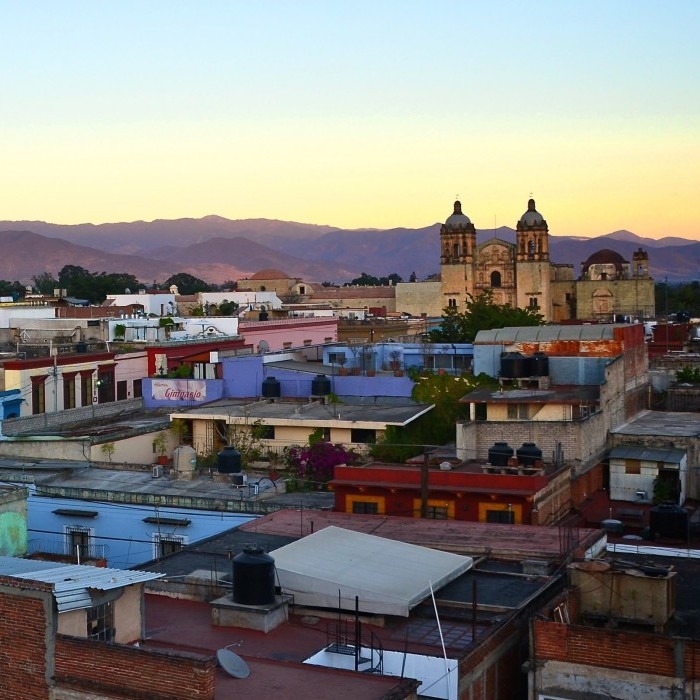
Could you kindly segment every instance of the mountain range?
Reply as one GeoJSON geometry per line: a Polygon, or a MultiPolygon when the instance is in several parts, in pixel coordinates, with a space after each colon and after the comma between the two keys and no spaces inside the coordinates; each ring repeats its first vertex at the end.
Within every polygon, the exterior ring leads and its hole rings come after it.
{"type": "MultiPolygon", "coordinates": [[[[144,282],[161,281],[178,272],[186,272],[212,283],[245,278],[262,269],[273,268],[308,281],[346,282],[365,272],[377,277],[396,272],[407,280],[413,271],[420,280],[439,272],[439,223],[423,228],[368,229],[346,230],[334,227],[264,219],[229,220],[215,215],[198,219],[157,220],[123,223],[60,225],[37,221],[0,221],[0,228],[0,279],[30,283],[33,276],[46,272],[56,275],[65,264],[78,265],[92,272],[120,272],[132,274],[144,282]]],[[[676,282],[698,279],[700,266],[700,242],[676,237],[654,239],[641,237],[629,231],[621,230],[594,238],[550,235],[550,258],[553,262],[573,264],[576,277],[582,263],[594,252],[603,248],[615,250],[629,261],[636,249],[642,247],[649,253],[651,274],[656,279],[676,282]]],[[[515,230],[507,227],[477,231],[478,243],[494,236],[514,243],[515,230]]]]}

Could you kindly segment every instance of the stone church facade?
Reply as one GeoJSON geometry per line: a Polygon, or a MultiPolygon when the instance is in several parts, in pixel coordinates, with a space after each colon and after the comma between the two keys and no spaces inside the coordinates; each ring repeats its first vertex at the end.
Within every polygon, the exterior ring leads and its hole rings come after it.
{"type": "Polygon", "coordinates": [[[441,295],[442,307],[463,308],[467,295],[477,296],[487,290],[491,290],[495,302],[521,308],[533,308],[543,315],[546,321],[561,322],[573,319],[606,322],[619,320],[623,317],[653,318],[655,314],[654,299],[654,282],[649,275],[649,262],[647,253],[641,249],[635,252],[631,264],[614,251],[605,249],[595,253],[583,264],[579,277],[575,278],[573,265],[552,263],[549,252],[549,232],[546,220],[536,209],[534,200],[530,198],[527,210],[516,224],[516,244],[494,237],[478,245],[475,226],[463,212],[459,201],[455,202],[453,214],[443,224],[440,231],[441,295]]]}

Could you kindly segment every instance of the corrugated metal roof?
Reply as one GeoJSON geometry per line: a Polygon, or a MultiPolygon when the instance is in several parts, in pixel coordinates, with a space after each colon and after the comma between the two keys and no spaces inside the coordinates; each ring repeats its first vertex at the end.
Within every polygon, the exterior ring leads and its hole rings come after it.
{"type": "Polygon", "coordinates": [[[556,340],[565,341],[613,339],[615,325],[611,324],[591,324],[589,325],[560,325],[521,327],[511,327],[480,331],[475,338],[475,344],[490,344],[497,343],[502,344],[518,342],[544,342],[556,340]]]}
{"type": "Polygon", "coordinates": [[[626,458],[669,463],[678,465],[686,454],[684,450],[676,449],[656,449],[639,446],[628,445],[626,446],[619,446],[610,450],[609,455],[610,458],[622,459],[626,458]]]}
{"type": "Polygon", "coordinates": [[[114,569],[84,565],[73,565],[8,557],[0,557],[0,575],[9,576],[18,579],[52,584],[59,612],[91,607],[90,589],[109,590],[160,578],[166,574],[143,571],[114,569]]]}

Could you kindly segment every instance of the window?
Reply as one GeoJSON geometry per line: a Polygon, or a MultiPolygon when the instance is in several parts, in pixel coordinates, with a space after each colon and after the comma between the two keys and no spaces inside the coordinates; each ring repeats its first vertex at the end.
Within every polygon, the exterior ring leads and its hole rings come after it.
{"type": "Polygon", "coordinates": [[[110,601],[91,607],[87,612],[87,635],[88,639],[112,642],[115,636],[113,603],[110,601]]]}
{"type": "Polygon", "coordinates": [[[495,271],[491,273],[490,279],[491,287],[498,288],[502,286],[501,272],[495,271]]]}
{"type": "Polygon", "coordinates": [[[63,383],[63,409],[76,408],[76,391],[75,382],[76,372],[71,373],[65,373],[62,375],[63,383]]]}
{"type": "Polygon", "coordinates": [[[113,402],[115,400],[114,383],[114,375],[113,371],[100,371],[98,375],[97,385],[98,389],[98,403],[102,404],[103,403],[113,402]]]}
{"type": "Polygon", "coordinates": [[[81,380],[81,406],[90,406],[93,402],[93,375],[92,370],[80,372],[81,380]]]}
{"type": "Polygon", "coordinates": [[[269,439],[270,440],[275,439],[275,425],[258,425],[253,428],[254,436],[258,439],[265,440],[269,439]]]}
{"type": "Polygon", "coordinates": [[[635,459],[626,459],[625,462],[625,474],[641,474],[641,460],[635,459]]]}
{"type": "Polygon", "coordinates": [[[341,352],[328,352],[328,362],[331,364],[341,364],[345,363],[346,359],[345,353],[341,352]]]}
{"type": "Polygon", "coordinates": [[[376,443],[376,431],[371,429],[358,429],[351,429],[351,442],[355,443],[372,444],[376,443]]]}
{"type": "Polygon", "coordinates": [[[427,505],[426,512],[426,519],[448,519],[448,506],[443,506],[427,505]]]}
{"type": "Polygon", "coordinates": [[[299,293],[300,295],[304,295],[306,294],[306,290],[305,286],[301,285],[300,287],[299,285],[299,293]]]}
{"type": "Polygon", "coordinates": [[[374,502],[358,501],[354,501],[352,504],[352,513],[357,514],[378,514],[379,510],[378,507],[378,503],[374,502]]]}
{"type": "Polygon", "coordinates": [[[177,552],[181,550],[186,543],[186,537],[169,534],[153,534],[154,550],[154,557],[159,558],[164,557],[177,552]]]}
{"type": "Polygon", "coordinates": [[[529,300],[529,307],[533,309],[535,309],[539,308],[539,306],[538,301],[536,297],[530,297],[529,300]]]}
{"type": "Polygon", "coordinates": [[[448,299],[448,307],[451,308],[456,308],[457,306],[457,300],[453,298],[449,298],[451,299],[448,299]]]}
{"type": "Polygon", "coordinates": [[[504,509],[500,510],[486,510],[486,522],[488,523],[515,524],[515,513],[509,509],[504,509]]]}
{"type": "Polygon", "coordinates": [[[142,379],[133,379],[133,394],[134,398],[138,398],[142,397],[142,379]]]}
{"type": "Polygon", "coordinates": [[[528,404],[507,404],[507,416],[509,420],[529,420],[529,408],[528,404]]]}
{"type": "Polygon", "coordinates": [[[45,384],[46,376],[31,377],[32,387],[32,413],[35,415],[45,413],[46,409],[45,400],[45,384]]]}
{"type": "Polygon", "coordinates": [[[127,380],[117,381],[117,401],[127,400],[127,380]]]}
{"type": "Polygon", "coordinates": [[[91,529],[80,526],[67,526],[65,530],[67,553],[70,557],[74,557],[81,562],[89,557],[91,553],[91,529]]]}

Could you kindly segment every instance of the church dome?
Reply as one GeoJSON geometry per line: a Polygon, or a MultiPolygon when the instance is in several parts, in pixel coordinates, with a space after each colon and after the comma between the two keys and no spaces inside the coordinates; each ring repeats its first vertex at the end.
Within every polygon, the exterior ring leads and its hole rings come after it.
{"type": "Polygon", "coordinates": [[[525,226],[539,226],[544,223],[544,219],[540,213],[535,209],[535,200],[531,198],[528,201],[528,209],[522,216],[519,223],[525,226]]]}
{"type": "Polygon", "coordinates": [[[460,201],[455,201],[453,214],[449,216],[445,222],[445,228],[453,230],[471,227],[471,222],[468,216],[462,213],[460,201]]]}
{"type": "Polygon", "coordinates": [[[621,254],[611,249],[602,249],[591,254],[587,260],[583,264],[583,270],[586,271],[593,265],[613,265],[617,271],[622,271],[624,266],[629,264],[628,263],[621,254]]]}
{"type": "Polygon", "coordinates": [[[252,275],[250,279],[253,280],[261,280],[284,279],[288,279],[288,275],[280,270],[267,268],[259,271],[252,275]]]}

